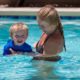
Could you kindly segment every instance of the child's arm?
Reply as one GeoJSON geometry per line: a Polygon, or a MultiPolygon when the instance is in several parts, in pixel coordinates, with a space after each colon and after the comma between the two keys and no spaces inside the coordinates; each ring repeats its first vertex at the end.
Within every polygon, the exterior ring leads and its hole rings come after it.
{"type": "Polygon", "coordinates": [[[6,55],[10,55],[11,53],[8,46],[6,45],[5,44],[3,51],[3,55],[5,56],[6,55]]]}
{"type": "Polygon", "coordinates": [[[19,53],[15,51],[11,48],[9,49],[12,55],[19,53]]]}
{"type": "Polygon", "coordinates": [[[10,48],[9,50],[10,50],[12,55],[17,54],[21,54],[29,56],[36,56],[37,54],[36,53],[32,51],[33,52],[17,52],[10,48]]]}

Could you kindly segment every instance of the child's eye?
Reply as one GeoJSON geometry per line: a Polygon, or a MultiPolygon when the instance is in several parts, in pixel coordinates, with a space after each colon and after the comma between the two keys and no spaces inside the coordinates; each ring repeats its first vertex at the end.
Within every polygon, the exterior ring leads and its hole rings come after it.
{"type": "Polygon", "coordinates": [[[23,35],[20,37],[24,38],[26,36],[23,35]]]}

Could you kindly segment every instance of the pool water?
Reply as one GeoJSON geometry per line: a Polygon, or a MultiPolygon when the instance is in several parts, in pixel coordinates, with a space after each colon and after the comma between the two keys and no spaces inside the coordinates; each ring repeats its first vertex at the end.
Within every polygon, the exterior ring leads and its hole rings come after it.
{"type": "Polygon", "coordinates": [[[60,55],[62,56],[62,59],[58,62],[39,61],[32,61],[32,57],[27,56],[23,55],[4,56],[2,55],[3,51],[3,47],[6,43],[9,38],[10,38],[9,35],[9,27],[14,23],[19,22],[23,22],[29,26],[29,36],[27,40],[25,41],[28,43],[33,47],[33,44],[38,41],[40,37],[42,32],[39,28],[36,20],[34,19],[26,19],[25,17],[15,18],[7,17],[9,18],[5,17],[0,17],[0,80],[80,80],[80,19],[61,19],[63,27],[65,39],[67,52],[63,51],[60,55]]]}

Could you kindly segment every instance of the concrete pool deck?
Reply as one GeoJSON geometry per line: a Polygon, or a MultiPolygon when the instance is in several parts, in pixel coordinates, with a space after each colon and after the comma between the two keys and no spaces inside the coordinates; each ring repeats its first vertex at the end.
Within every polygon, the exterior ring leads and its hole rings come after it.
{"type": "MultiPolygon", "coordinates": [[[[0,16],[17,16],[15,15],[24,16],[36,16],[37,12],[41,9],[39,8],[34,8],[30,7],[32,8],[29,7],[25,8],[27,7],[23,8],[0,8],[0,16]]],[[[60,16],[80,16],[80,8],[56,8],[56,9],[58,12],[60,16]]]]}

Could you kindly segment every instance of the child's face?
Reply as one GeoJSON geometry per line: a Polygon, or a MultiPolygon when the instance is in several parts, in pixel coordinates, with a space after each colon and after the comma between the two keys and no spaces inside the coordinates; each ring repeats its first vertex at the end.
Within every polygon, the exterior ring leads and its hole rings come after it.
{"type": "Polygon", "coordinates": [[[38,20],[38,22],[40,26],[40,27],[45,33],[50,34],[55,31],[56,27],[57,27],[57,23],[53,24],[55,23],[51,24],[47,23],[49,22],[38,20]]]}
{"type": "Polygon", "coordinates": [[[19,30],[19,31],[14,32],[12,36],[13,40],[15,45],[19,45],[19,46],[23,44],[27,38],[28,34],[27,35],[27,31],[23,30],[19,30]]]}

